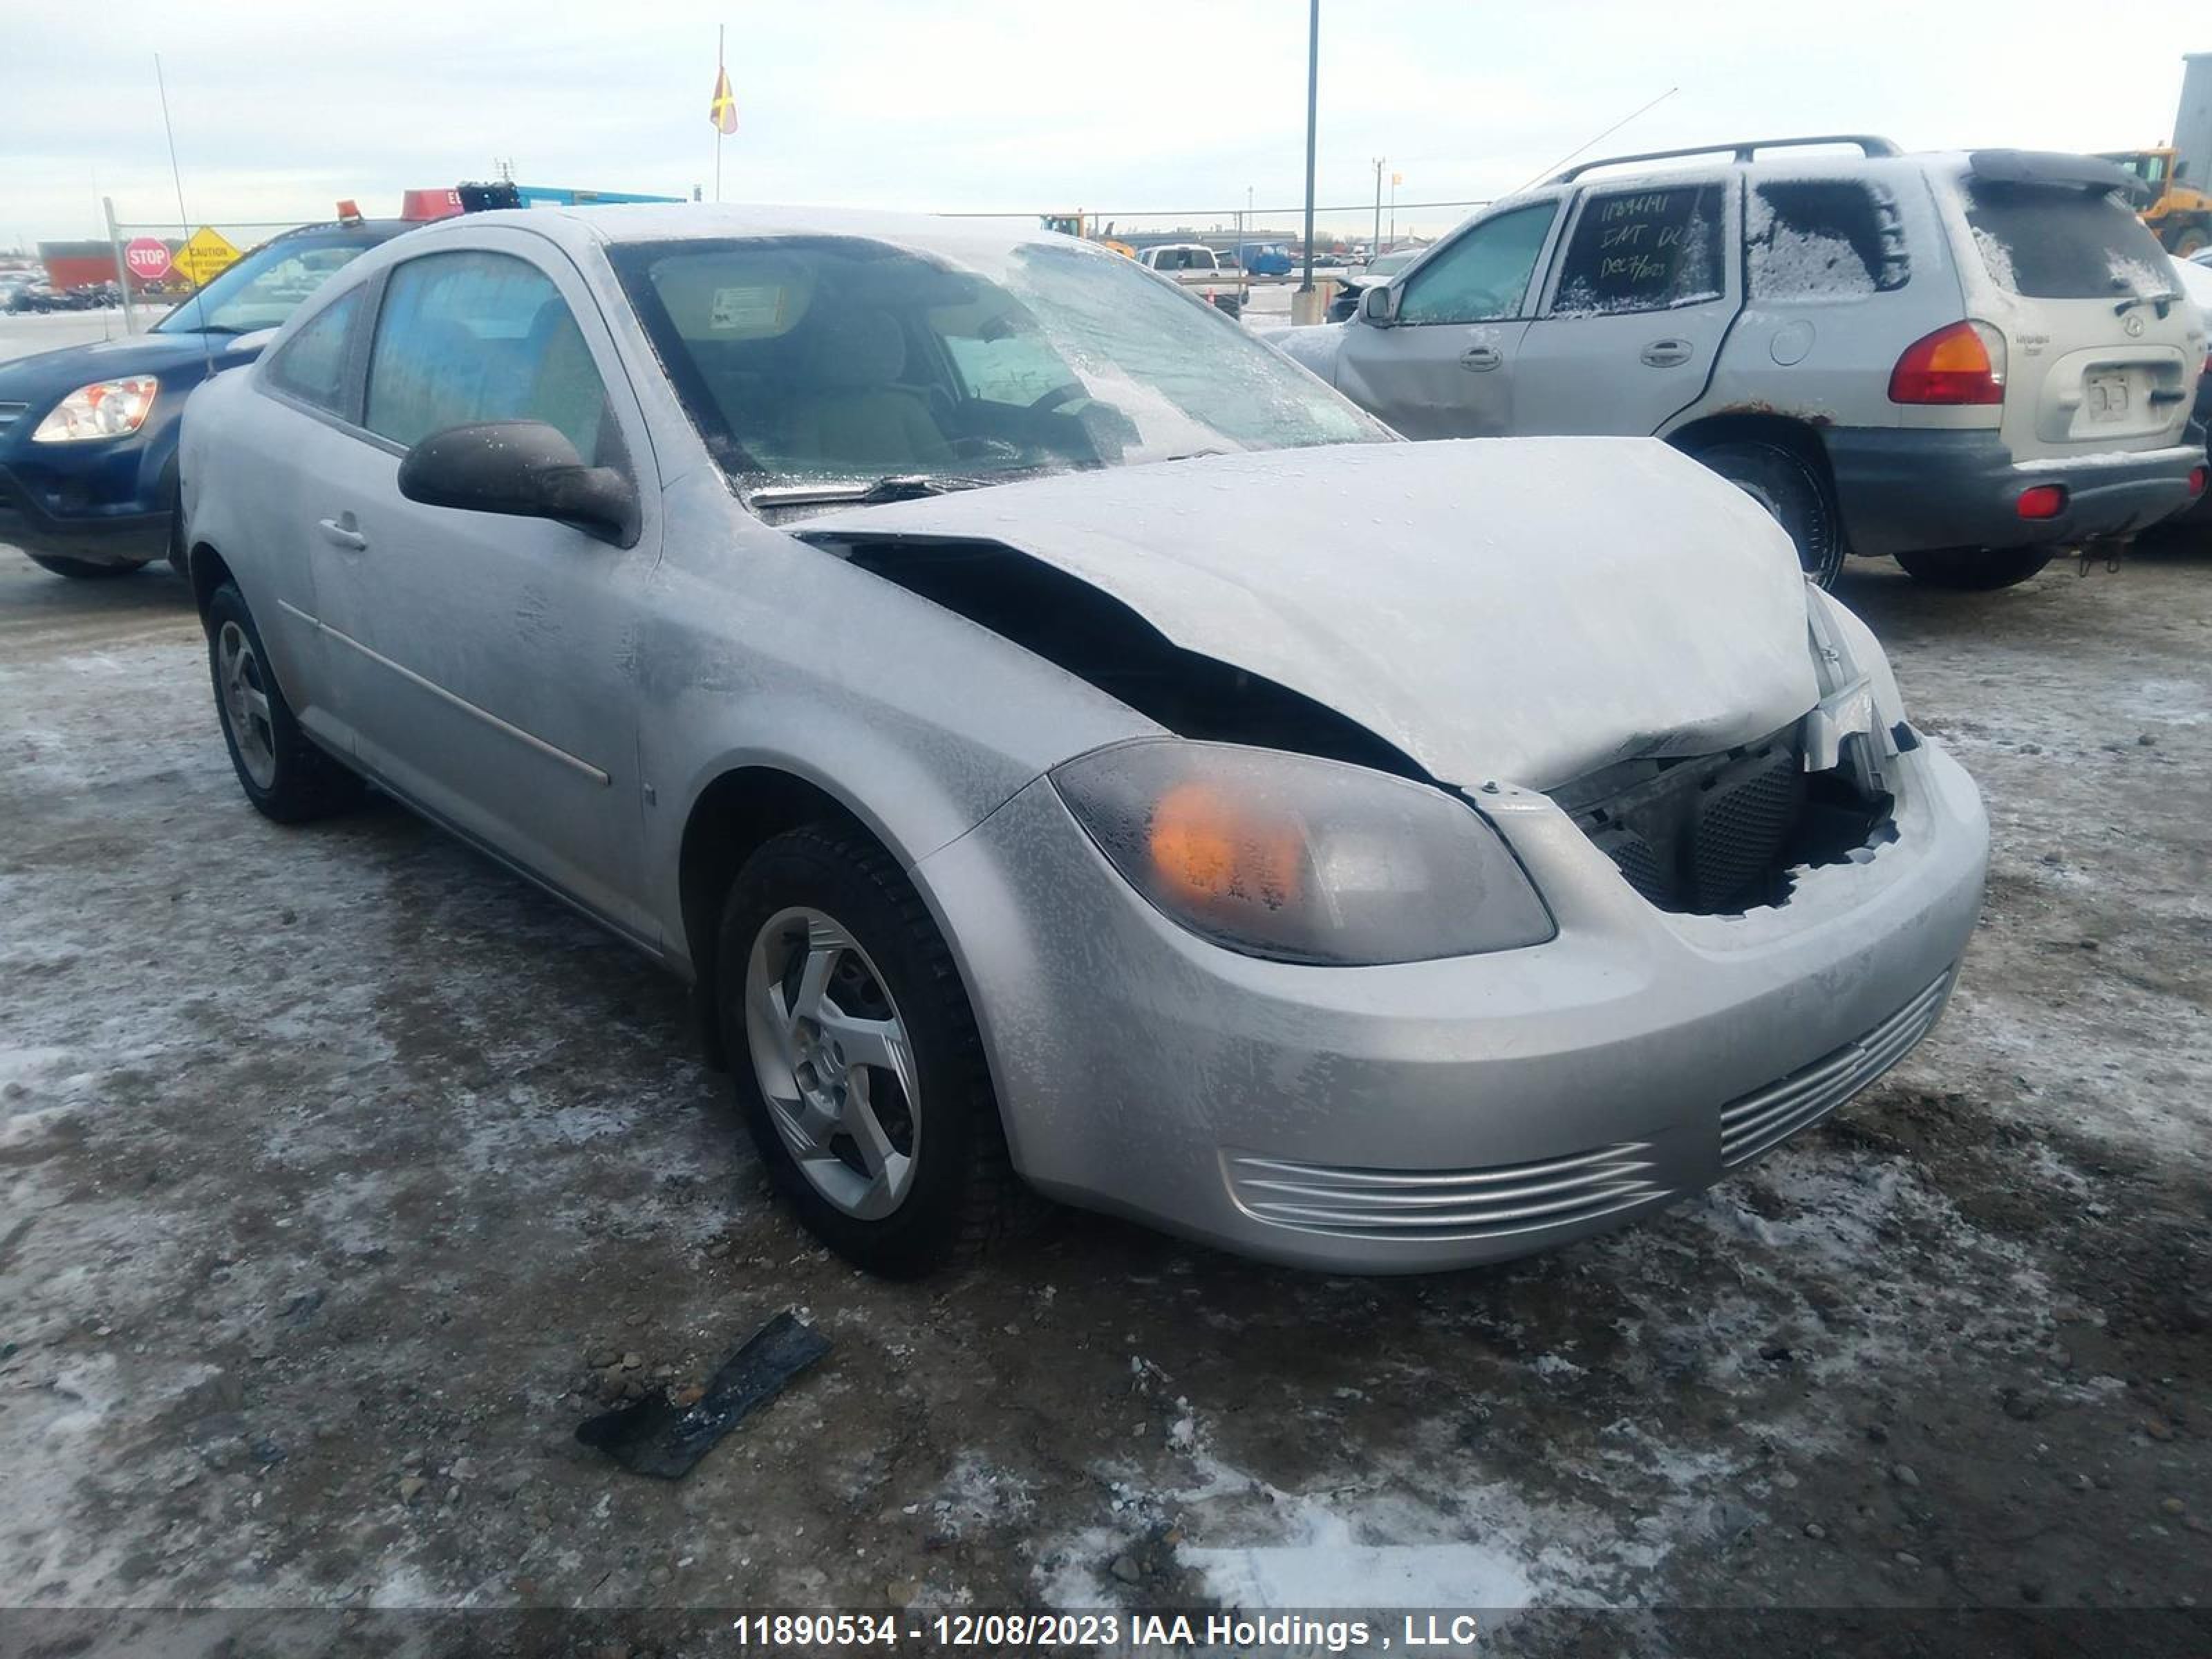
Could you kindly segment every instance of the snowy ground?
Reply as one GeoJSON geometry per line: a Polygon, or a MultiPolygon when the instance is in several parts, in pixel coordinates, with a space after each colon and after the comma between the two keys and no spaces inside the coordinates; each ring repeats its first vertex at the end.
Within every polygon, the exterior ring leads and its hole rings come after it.
{"type": "Polygon", "coordinates": [[[695,1065],[682,994],[558,907],[392,808],[293,832],[247,811],[226,767],[183,588],[164,575],[69,584],[0,551],[0,1575],[8,1601],[47,1606],[389,1607],[1091,1604],[2155,1607],[2212,1601],[2212,1243],[2206,1210],[2212,1065],[2212,546],[2200,539],[1987,598],[1930,595],[1881,566],[1852,573],[1844,592],[1888,641],[1916,713],[1981,779],[1997,837],[1989,910],[1948,1019],[1924,1048],[1835,1121],[1705,1197],[1626,1233],[1503,1270],[1406,1282],[1321,1279],[1258,1267],[1083,1216],[969,1276],[909,1287],[868,1282],[826,1258],[764,1194],[719,1081],[695,1065]],[[770,1312],[802,1307],[836,1343],[830,1358],[678,1485],[625,1477],[571,1440],[611,1357],[651,1383],[700,1377],[770,1312]]]}

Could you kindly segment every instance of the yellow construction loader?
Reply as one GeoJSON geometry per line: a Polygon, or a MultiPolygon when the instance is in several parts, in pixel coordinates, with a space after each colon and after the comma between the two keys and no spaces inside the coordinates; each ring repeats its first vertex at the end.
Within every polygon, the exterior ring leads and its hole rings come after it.
{"type": "Polygon", "coordinates": [[[2172,147],[2100,154],[2139,178],[2152,195],[2140,210],[2140,216],[2164,247],[2178,257],[2187,257],[2212,244],[2212,197],[2199,187],[2204,181],[2188,178],[2189,166],[2172,147]]]}
{"type": "Polygon", "coordinates": [[[1102,231],[1089,221],[1082,210],[1073,213],[1043,215],[1041,218],[1042,226],[1046,229],[1097,242],[1113,252],[1133,258],[1136,253],[1133,246],[1111,237],[1112,226],[1110,222],[1102,231]]]}

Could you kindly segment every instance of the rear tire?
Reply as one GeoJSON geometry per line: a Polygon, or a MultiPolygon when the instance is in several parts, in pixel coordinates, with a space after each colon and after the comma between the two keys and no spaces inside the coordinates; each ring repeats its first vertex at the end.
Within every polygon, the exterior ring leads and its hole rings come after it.
{"type": "Polygon", "coordinates": [[[2212,243],[2212,229],[2202,225],[2192,225],[2178,233],[2172,252],[2175,258],[2189,258],[2212,243]]]}
{"type": "Polygon", "coordinates": [[[57,575],[80,580],[99,580],[118,578],[135,574],[150,561],[135,561],[118,563],[95,562],[60,556],[27,552],[25,556],[40,567],[57,575]]]}
{"type": "Polygon", "coordinates": [[[1932,586],[1957,591],[1996,592],[2026,581],[2041,571],[2056,555],[2049,549],[1981,550],[1954,549],[1897,554],[1898,563],[1916,580],[1932,586]]]}
{"type": "Polygon", "coordinates": [[[972,1009],[946,945],[914,888],[880,846],[854,829],[817,823],[767,841],[742,866],[725,902],[717,941],[718,1018],[746,1127],[773,1181],[811,1231],[848,1261],[887,1278],[914,1278],[981,1253],[1024,1220],[1037,1204],[1012,1170],[972,1009]],[[891,1064],[862,1059],[859,1043],[871,1034],[891,1064]]]}
{"type": "Polygon", "coordinates": [[[265,816],[279,823],[299,823],[331,815],[357,805],[365,789],[361,780],[302,733],[274,677],[251,614],[235,585],[225,581],[211,595],[207,615],[210,661],[220,721],[236,776],[250,802],[265,816]]]}
{"type": "Polygon", "coordinates": [[[1769,512],[1791,538],[1805,575],[1823,590],[1833,586],[1848,550],[1839,514],[1826,477],[1818,466],[1791,447],[1756,439],[1737,439],[1690,451],[1692,457],[1729,480],[1769,512]]]}

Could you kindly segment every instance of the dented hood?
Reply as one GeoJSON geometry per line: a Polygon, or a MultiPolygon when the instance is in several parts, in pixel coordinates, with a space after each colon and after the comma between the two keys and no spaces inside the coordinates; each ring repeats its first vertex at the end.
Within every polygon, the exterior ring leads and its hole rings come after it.
{"type": "Polygon", "coordinates": [[[1627,757],[1711,753],[1776,731],[1816,702],[1802,577],[1785,534],[1740,491],[1661,443],[1644,439],[1493,439],[1274,451],[1084,472],[811,517],[801,532],[809,539],[880,536],[998,542],[1085,580],[1128,605],[1178,645],[1279,683],[1336,709],[1402,750],[1440,781],[1467,787],[1492,778],[1541,790],[1627,757]]]}

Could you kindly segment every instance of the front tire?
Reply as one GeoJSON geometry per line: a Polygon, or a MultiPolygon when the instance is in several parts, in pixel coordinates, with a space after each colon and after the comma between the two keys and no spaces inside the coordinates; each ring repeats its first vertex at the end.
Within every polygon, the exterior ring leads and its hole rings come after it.
{"type": "Polygon", "coordinates": [[[1974,550],[1958,548],[1897,554],[1898,563],[1916,580],[1929,586],[1955,591],[1994,592],[2025,582],[2042,570],[2056,555],[2051,549],[1974,550]]]}
{"type": "Polygon", "coordinates": [[[719,1018],[746,1126],[772,1178],[811,1231],[851,1262],[885,1277],[914,1278],[986,1249],[1019,1217],[1026,1195],[1012,1168],[972,1011],[947,947],[914,888],[880,846],[853,829],[817,824],[785,833],[763,844],[740,869],[725,902],[718,939],[719,1018]]]}
{"type": "Polygon", "coordinates": [[[356,805],[362,794],[362,781],[302,733],[274,677],[252,617],[235,585],[225,581],[211,596],[207,617],[210,669],[223,735],[239,783],[255,809],[278,823],[298,823],[331,815],[356,805]]]}
{"type": "Polygon", "coordinates": [[[1793,448],[1761,440],[1730,440],[1691,452],[1692,458],[1734,483],[1769,513],[1790,536],[1805,575],[1824,591],[1833,586],[1848,550],[1839,514],[1826,477],[1816,465],[1793,448]]]}
{"type": "Polygon", "coordinates": [[[137,574],[149,561],[132,561],[115,563],[90,562],[66,556],[26,551],[26,556],[35,564],[54,574],[77,580],[100,580],[118,578],[137,574]]]}

